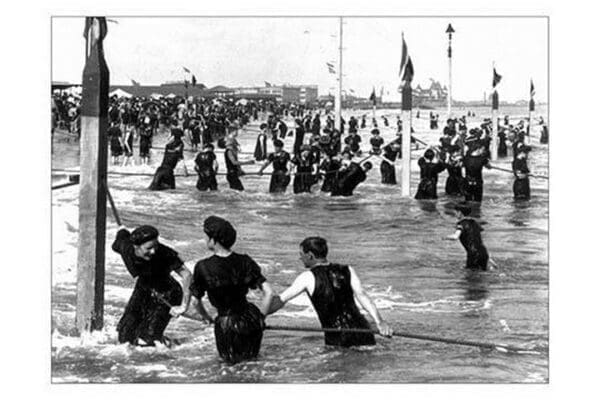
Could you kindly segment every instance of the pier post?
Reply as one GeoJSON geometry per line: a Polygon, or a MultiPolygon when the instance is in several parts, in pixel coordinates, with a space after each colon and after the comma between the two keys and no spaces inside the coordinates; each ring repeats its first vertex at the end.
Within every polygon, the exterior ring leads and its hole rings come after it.
{"type": "Polygon", "coordinates": [[[491,156],[491,160],[493,161],[497,160],[498,156],[498,114],[499,98],[498,94],[496,90],[492,94],[492,131],[490,148],[491,156]]]}
{"type": "Polygon", "coordinates": [[[411,157],[411,143],[412,121],[412,90],[410,82],[405,82],[405,84],[402,88],[402,123],[403,127],[402,132],[402,174],[401,193],[403,197],[410,197],[411,157]]]}
{"type": "Polygon", "coordinates": [[[104,57],[102,44],[106,31],[106,20],[102,17],[87,17],[85,35],[88,49],[82,82],[80,158],[79,225],[77,269],[77,287],[76,326],[80,335],[86,332],[103,329],[103,320],[105,263],[106,207],[107,151],[107,128],[109,73],[104,57]]]}

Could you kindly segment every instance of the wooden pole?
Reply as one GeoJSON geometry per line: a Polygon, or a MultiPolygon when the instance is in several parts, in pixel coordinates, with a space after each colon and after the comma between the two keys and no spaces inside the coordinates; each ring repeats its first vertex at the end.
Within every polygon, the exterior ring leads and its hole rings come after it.
{"type": "Polygon", "coordinates": [[[403,197],[410,197],[410,185],[411,149],[412,114],[412,90],[410,82],[405,82],[402,91],[402,123],[403,127],[402,132],[402,186],[401,191],[403,197]]]}
{"type": "Polygon", "coordinates": [[[107,147],[106,139],[108,106],[109,72],[103,54],[102,42],[105,31],[102,27],[103,18],[91,16],[92,26],[88,41],[90,50],[83,72],[82,87],[80,156],[79,227],[77,281],[76,325],[79,334],[103,328],[105,257],[106,203],[107,147]]]}
{"type": "Polygon", "coordinates": [[[492,131],[490,151],[491,153],[491,160],[493,161],[497,160],[498,156],[498,111],[499,99],[498,94],[495,89],[492,95],[492,131]]]}
{"type": "Polygon", "coordinates": [[[452,45],[451,47],[452,34],[455,32],[450,23],[446,31],[448,35],[448,46],[449,78],[448,84],[447,103],[447,115],[448,113],[447,119],[451,119],[452,95],[452,45]]]}
{"type": "Polygon", "coordinates": [[[528,124],[526,138],[526,144],[529,145],[530,143],[530,139],[533,132],[533,113],[535,109],[535,102],[533,98],[531,98],[529,102],[529,107],[528,124]]]}
{"type": "Polygon", "coordinates": [[[344,18],[340,17],[339,22],[339,48],[338,81],[338,89],[336,93],[335,102],[335,126],[341,133],[341,125],[342,97],[342,71],[343,63],[342,65],[343,49],[343,19],[344,18]]]}

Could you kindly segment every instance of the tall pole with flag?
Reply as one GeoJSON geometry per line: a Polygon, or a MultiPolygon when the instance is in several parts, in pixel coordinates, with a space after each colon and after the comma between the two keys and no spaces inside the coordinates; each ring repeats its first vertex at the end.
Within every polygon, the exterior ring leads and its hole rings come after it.
{"type": "Polygon", "coordinates": [[[400,73],[401,84],[400,89],[402,96],[402,106],[401,110],[402,116],[402,125],[403,127],[402,134],[402,197],[410,197],[410,181],[411,143],[412,121],[412,91],[411,84],[414,74],[414,70],[411,58],[408,54],[407,46],[402,33],[402,52],[400,68],[400,73]]]}
{"type": "Polygon", "coordinates": [[[490,150],[491,154],[491,160],[493,161],[497,160],[498,156],[498,118],[499,98],[496,86],[500,83],[502,76],[497,73],[495,68],[495,64],[493,64],[492,101],[492,133],[490,150]]]}
{"type": "Polygon", "coordinates": [[[339,49],[338,72],[338,90],[336,91],[335,104],[335,126],[341,133],[341,125],[342,97],[342,69],[343,47],[343,19],[344,18],[340,17],[339,22],[339,49]]]}
{"type": "Polygon", "coordinates": [[[373,87],[372,92],[369,98],[371,100],[372,104],[372,118],[374,122],[376,118],[376,111],[377,99],[375,89],[375,87],[373,87]]]}
{"type": "Polygon", "coordinates": [[[86,59],[82,79],[80,162],[79,221],[77,273],[76,326],[79,334],[102,329],[103,321],[105,262],[106,210],[107,192],[107,146],[109,73],[103,52],[103,41],[107,33],[106,19],[102,17],[86,17],[85,21],[84,36],[86,40],[86,59]]]}
{"type": "Polygon", "coordinates": [[[448,35],[448,49],[449,75],[448,82],[447,105],[447,115],[448,113],[447,119],[451,119],[452,95],[452,45],[451,47],[452,34],[455,32],[450,23],[445,31],[448,35]]]}
{"type": "Polygon", "coordinates": [[[530,95],[529,106],[528,125],[526,138],[527,144],[530,144],[530,136],[532,132],[533,128],[533,113],[535,110],[535,103],[534,99],[535,91],[534,85],[532,79],[530,79],[530,95]]]}

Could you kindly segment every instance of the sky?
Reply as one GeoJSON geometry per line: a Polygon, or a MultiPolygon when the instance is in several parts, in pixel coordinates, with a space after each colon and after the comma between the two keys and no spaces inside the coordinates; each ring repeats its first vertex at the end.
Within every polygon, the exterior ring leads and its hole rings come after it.
{"type": "MultiPolygon", "coordinates": [[[[328,72],[326,61],[338,65],[340,20],[334,17],[318,18],[281,17],[277,18],[137,17],[109,18],[117,22],[109,22],[104,47],[112,84],[131,84],[131,78],[147,86],[184,78],[183,66],[191,70],[199,82],[211,87],[221,84],[230,87],[264,85],[265,81],[275,84],[317,84],[320,94],[334,93],[337,84],[336,76],[328,72]]],[[[368,97],[374,86],[378,94],[383,86],[385,101],[399,100],[399,70],[403,32],[415,70],[413,86],[429,87],[431,77],[447,86],[449,77],[447,25],[451,23],[455,31],[452,41],[452,96],[454,100],[481,100],[491,89],[493,64],[503,79],[498,87],[500,100],[513,101],[529,98],[530,78],[534,83],[537,101],[546,103],[548,82],[548,27],[546,17],[420,17],[343,17],[343,86],[345,90],[351,89],[359,96],[368,97]]],[[[80,82],[84,61],[83,17],[52,17],[52,81],[80,82]]]]}

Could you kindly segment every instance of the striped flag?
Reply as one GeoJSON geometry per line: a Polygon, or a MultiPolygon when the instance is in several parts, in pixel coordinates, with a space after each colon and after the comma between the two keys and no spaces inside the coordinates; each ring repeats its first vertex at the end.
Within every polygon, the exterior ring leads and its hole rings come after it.
{"type": "Polygon", "coordinates": [[[414,70],[411,58],[408,53],[407,45],[405,41],[404,36],[402,36],[402,51],[400,67],[399,75],[403,83],[408,83],[412,82],[414,75],[414,70]]]}
{"type": "Polygon", "coordinates": [[[493,80],[492,87],[495,88],[498,83],[500,83],[502,76],[497,73],[495,67],[493,69],[493,80]]]}
{"type": "Polygon", "coordinates": [[[130,79],[132,83],[133,86],[140,86],[140,83],[132,79],[130,79]]]}
{"type": "Polygon", "coordinates": [[[334,74],[336,74],[335,67],[333,64],[334,63],[326,62],[326,64],[328,68],[329,73],[334,74]]]}

